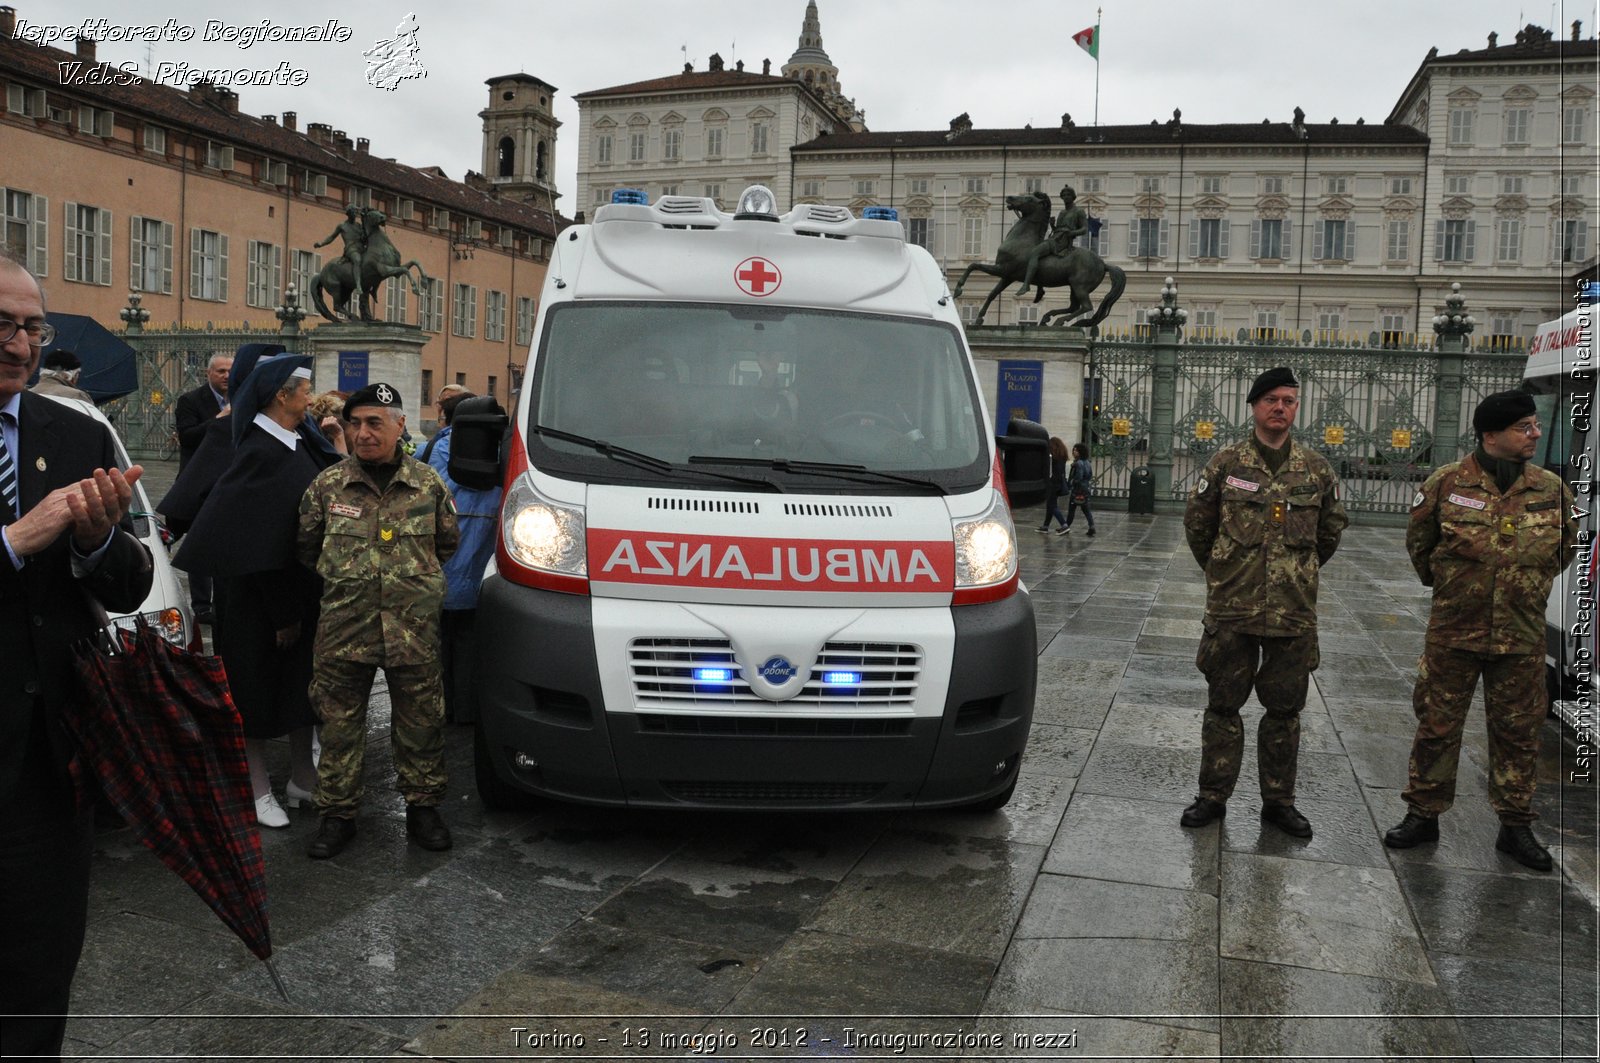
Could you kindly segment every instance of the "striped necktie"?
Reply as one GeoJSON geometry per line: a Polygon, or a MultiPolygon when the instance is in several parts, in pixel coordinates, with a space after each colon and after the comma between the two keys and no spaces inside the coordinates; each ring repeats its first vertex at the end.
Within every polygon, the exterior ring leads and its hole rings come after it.
{"type": "Polygon", "coordinates": [[[15,464],[5,441],[4,427],[12,421],[10,413],[0,413],[0,494],[9,510],[10,515],[14,518],[19,517],[17,480],[15,464]]]}

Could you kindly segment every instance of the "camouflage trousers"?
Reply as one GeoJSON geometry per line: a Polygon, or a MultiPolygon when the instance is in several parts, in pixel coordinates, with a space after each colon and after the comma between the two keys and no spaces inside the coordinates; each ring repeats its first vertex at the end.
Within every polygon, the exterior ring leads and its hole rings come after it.
{"type": "Polygon", "coordinates": [[[1488,794],[1490,805],[1504,824],[1525,826],[1538,818],[1532,810],[1541,729],[1547,709],[1543,654],[1482,654],[1429,643],[1419,661],[1412,703],[1418,724],[1409,763],[1409,783],[1402,796],[1407,804],[1422,815],[1435,817],[1452,807],[1455,795],[1458,763],[1464,726],[1480,674],[1484,682],[1489,762],[1488,794]]]}
{"type": "Polygon", "coordinates": [[[1257,743],[1259,781],[1264,804],[1293,804],[1295,793],[1301,712],[1305,702],[1310,674],[1320,663],[1316,632],[1280,637],[1246,634],[1228,623],[1207,622],[1196,663],[1208,682],[1208,701],[1203,721],[1199,796],[1225,803],[1234,791],[1245,747],[1240,711],[1254,690],[1265,711],[1258,726],[1257,743]]]}
{"type": "MultiPolygon", "coordinates": [[[[322,657],[316,662],[310,690],[312,705],[321,721],[320,738],[322,746],[315,803],[320,815],[354,819],[364,791],[363,778],[368,701],[377,665],[322,657]]],[[[409,805],[429,806],[441,803],[447,780],[443,757],[444,704],[440,665],[436,662],[430,664],[384,667],[391,701],[391,740],[397,776],[397,788],[409,805]]]]}

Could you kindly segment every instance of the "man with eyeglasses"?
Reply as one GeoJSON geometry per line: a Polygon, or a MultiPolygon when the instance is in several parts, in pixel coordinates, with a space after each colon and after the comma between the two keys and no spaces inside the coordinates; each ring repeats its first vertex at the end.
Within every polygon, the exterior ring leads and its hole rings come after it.
{"type": "Polygon", "coordinates": [[[1423,584],[1433,588],[1433,605],[1412,699],[1418,723],[1409,762],[1409,783],[1402,796],[1409,809],[1402,822],[1384,835],[1389,848],[1406,848],[1439,840],[1438,817],[1453,804],[1463,725],[1481,674],[1484,684],[1489,760],[1488,798],[1501,824],[1495,848],[1535,871],[1550,871],[1553,859],[1531,830],[1540,731],[1547,709],[1545,685],[1545,609],[1552,585],[1578,541],[1572,494],[1557,475],[1530,462],[1542,434],[1533,397],[1519,390],[1488,395],[1477,407],[1472,422],[1480,443],[1472,455],[1433,472],[1413,499],[1406,540],[1412,562],[1423,584]]]}
{"type": "Polygon", "coordinates": [[[84,938],[92,841],[92,816],[79,812],[67,768],[70,748],[60,715],[73,695],[73,644],[92,636],[98,624],[89,599],[120,613],[138,608],[152,585],[151,556],[125,522],[140,467],[119,472],[111,432],[90,416],[23,389],[55,331],[46,321],[43,291],[24,266],[0,251],[0,613],[0,646],[4,646],[4,667],[0,669],[0,934],[0,1046],[7,1056],[56,1058],[62,1043],[72,980],[84,938]]]}
{"type": "Polygon", "coordinates": [[[1312,837],[1311,823],[1294,807],[1300,724],[1311,672],[1319,665],[1316,604],[1320,567],[1334,555],[1348,520],[1338,494],[1338,479],[1323,456],[1294,442],[1289,433],[1299,406],[1299,385],[1291,370],[1281,366],[1258,375],[1247,395],[1254,428],[1249,438],[1222,449],[1206,466],[1189,497],[1183,522],[1189,546],[1206,574],[1207,599],[1197,663],[1208,682],[1208,700],[1203,720],[1199,794],[1179,819],[1185,828],[1199,828],[1223,817],[1241,767],[1245,739],[1240,713],[1253,689],[1264,709],[1257,736],[1262,821],[1298,838],[1312,837]]]}

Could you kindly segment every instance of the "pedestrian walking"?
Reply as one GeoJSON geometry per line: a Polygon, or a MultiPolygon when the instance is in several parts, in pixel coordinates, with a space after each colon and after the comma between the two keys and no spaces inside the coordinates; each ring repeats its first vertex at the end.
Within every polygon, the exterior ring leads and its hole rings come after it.
{"type": "Polygon", "coordinates": [[[40,284],[22,263],[0,250],[0,570],[0,645],[4,645],[4,667],[0,669],[0,897],[0,1049],[7,1057],[56,1058],[62,1047],[72,983],[85,935],[93,838],[91,812],[80,811],[69,769],[72,753],[62,716],[75,697],[72,646],[95,635],[97,605],[115,611],[135,611],[150,590],[154,572],[151,556],[126,519],[141,468],[120,472],[112,432],[86,414],[24,390],[52,336],[40,284]]]}
{"type": "Polygon", "coordinates": [[[1073,448],[1074,459],[1071,464],[1066,486],[1068,509],[1064,527],[1061,534],[1069,534],[1076,511],[1081,507],[1088,527],[1087,535],[1092,538],[1096,533],[1094,518],[1090,505],[1093,475],[1088,448],[1082,444],[1075,444],[1073,448]]]}
{"type": "Polygon", "coordinates": [[[399,450],[405,421],[398,389],[383,382],[356,391],[345,404],[344,419],[355,426],[353,454],[317,476],[300,502],[298,542],[300,560],[325,580],[310,696],[321,722],[322,749],[315,803],[323,821],[307,852],[320,860],[341,853],[356,833],[355,819],[361,799],[367,705],[376,670],[383,667],[391,696],[391,737],[399,789],[407,804],[407,833],[412,842],[431,851],[449,849],[452,838],[437,809],[445,791],[443,692],[440,659],[440,615],[446,587],[443,564],[457,549],[459,534],[450,493],[435,471],[399,450]]]}
{"type": "Polygon", "coordinates": [[[1035,530],[1048,534],[1052,518],[1059,523],[1058,534],[1065,534],[1070,524],[1070,518],[1062,515],[1059,504],[1059,498],[1068,492],[1067,476],[1070,460],[1070,455],[1064,440],[1051,436],[1048,443],[1048,451],[1051,460],[1050,475],[1047,488],[1045,517],[1042,525],[1035,530]]]}
{"type": "Polygon", "coordinates": [[[440,429],[425,447],[425,461],[442,477],[454,500],[460,535],[459,548],[444,566],[447,587],[441,619],[441,655],[446,719],[455,723],[471,723],[476,719],[472,695],[472,662],[475,651],[475,619],[480,586],[486,567],[494,554],[501,488],[477,490],[461,486],[448,475],[452,427],[456,407],[474,394],[463,388],[438,403],[440,429]]]}
{"type": "Polygon", "coordinates": [[[1453,805],[1463,725],[1480,676],[1483,680],[1489,756],[1488,799],[1501,824],[1495,848],[1534,870],[1550,871],[1553,859],[1531,831],[1540,732],[1547,706],[1545,687],[1545,610],[1551,587],[1578,539],[1571,492],[1557,475],[1529,461],[1542,434],[1532,397],[1518,390],[1492,394],[1479,404],[1472,419],[1479,442],[1474,453],[1431,474],[1412,502],[1406,545],[1422,584],[1433,588],[1433,604],[1412,700],[1418,725],[1410,755],[1405,818],[1383,838],[1389,847],[1406,848],[1439,839],[1438,817],[1453,805]]]}
{"type": "Polygon", "coordinates": [[[1258,761],[1263,821],[1297,837],[1310,838],[1313,828],[1294,805],[1300,725],[1310,674],[1319,665],[1316,604],[1319,570],[1335,553],[1348,520],[1338,496],[1338,480],[1325,458],[1291,440],[1291,429],[1299,404],[1299,384],[1290,369],[1281,366],[1258,375],[1247,396],[1254,426],[1250,438],[1222,449],[1206,466],[1187,502],[1184,523],[1188,544],[1207,576],[1207,599],[1197,665],[1208,681],[1197,799],[1180,816],[1183,827],[1201,827],[1223,817],[1240,769],[1244,743],[1240,711],[1254,689],[1265,711],[1258,727],[1258,761]]]}

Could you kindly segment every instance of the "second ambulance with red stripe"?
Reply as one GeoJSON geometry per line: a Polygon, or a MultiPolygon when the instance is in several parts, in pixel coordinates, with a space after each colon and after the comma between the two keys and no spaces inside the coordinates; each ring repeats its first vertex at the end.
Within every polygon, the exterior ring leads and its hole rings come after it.
{"type": "MultiPolygon", "coordinates": [[[[770,191],[755,185],[730,215],[709,200],[625,194],[555,243],[499,482],[506,487],[496,560],[484,582],[477,620],[478,788],[492,805],[534,794],[587,803],[640,806],[829,809],[1003,806],[1014,790],[1030,725],[1036,680],[1033,608],[1018,578],[1015,535],[969,350],[942,272],[924,249],[906,243],[892,212],[808,204],[778,216],[770,191]]],[[[473,418],[457,419],[455,456],[472,453],[473,418]]]]}

